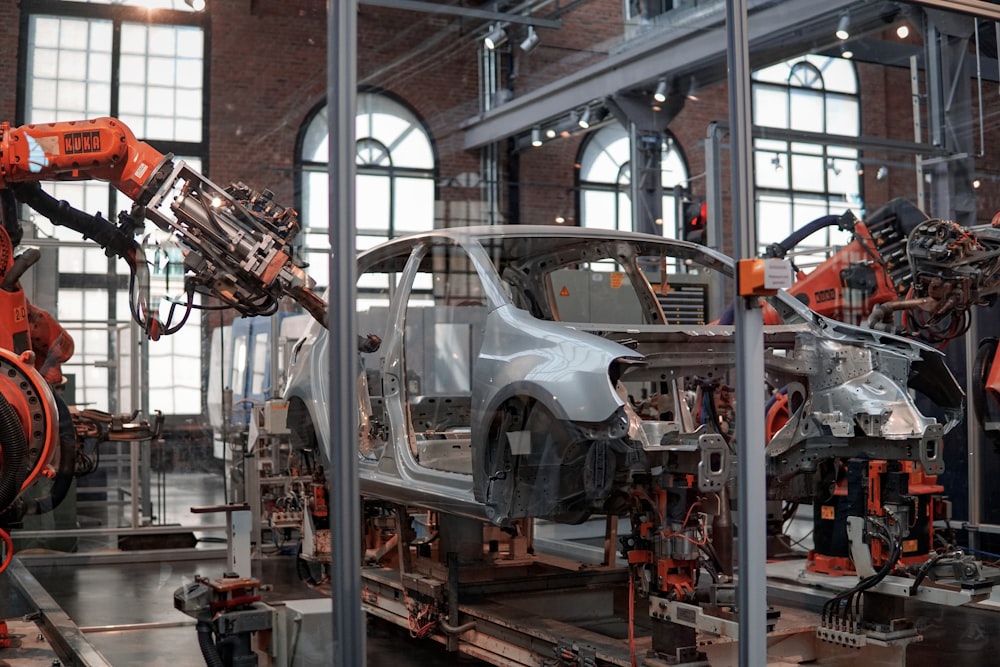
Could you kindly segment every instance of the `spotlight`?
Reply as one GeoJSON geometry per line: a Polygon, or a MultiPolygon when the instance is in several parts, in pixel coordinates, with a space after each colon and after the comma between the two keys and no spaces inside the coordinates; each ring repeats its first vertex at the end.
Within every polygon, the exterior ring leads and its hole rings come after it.
{"type": "Polygon", "coordinates": [[[590,126],[590,118],[591,112],[589,106],[584,108],[582,115],[579,118],[577,122],[578,126],[583,129],[588,129],[590,126]]]}
{"type": "Polygon", "coordinates": [[[484,37],[484,44],[488,50],[494,50],[505,42],[507,37],[506,31],[504,29],[502,25],[497,25],[484,37]]]}
{"type": "Polygon", "coordinates": [[[529,26],[528,29],[527,35],[520,44],[520,48],[523,52],[528,53],[532,51],[538,46],[540,39],[537,32],[535,30],[534,26],[529,26]]]}
{"type": "Polygon", "coordinates": [[[539,126],[535,126],[531,132],[531,145],[534,147],[538,147],[542,145],[541,130],[539,126]]]}
{"type": "Polygon", "coordinates": [[[837,29],[835,33],[836,37],[841,40],[847,40],[850,36],[849,28],[850,24],[849,15],[845,13],[840,17],[837,29]]]}
{"type": "Polygon", "coordinates": [[[658,103],[663,103],[666,101],[667,93],[667,82],[665,78],[661,78],[658,83],[656,88],[653,94],[653,99],[658,103]]]}
{"type": "Polygon", "coordinates": [[[184,0],[187,5],[191,7],[194,11],[199,12],[204,11],[206,4],[206,0],[184,0]]]}
{"type": "Polygon", "coordinates": [[[906,39],[909,35],[909,27],[905,24],[900,24],[896,29],[896,34],[899,39],[906,39]]]}
{"type": "Polygon", "coordinates": [[[689,87],[687,94],[687,99],[691,101],[698,101],[699,99],[698,94],[697,96],[698,88],[697,81],[695,76],[692,76],[690,80],[689,87]]]}

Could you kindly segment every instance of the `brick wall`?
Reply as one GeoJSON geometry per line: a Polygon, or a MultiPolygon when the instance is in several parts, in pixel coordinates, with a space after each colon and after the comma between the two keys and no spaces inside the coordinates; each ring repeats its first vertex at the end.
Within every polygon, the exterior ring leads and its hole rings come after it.
{"type": "Polygon", "coordinates": [[[5,63],[0,69],[0,119],[15,123],[17,80],[17,62],[19,27],[17,0],[0,0],[0,16],[5,17],[0,22],[0,62],[5,63]]]}
{"type": "MultiPolygon", "coordinates": [[[[310,110],[326,99],[326,21],[324,0],[241,0],[211,3],[210,156],[210,176],[219,183],[241,180],[255,187],[272,189],[283,204],[293,202],[293,170],[297,135],[310,110]]],[[[479,40],[485,23],[481,20],[361,5],[358,14],[359,85],[390,92],[424,120],[436,147],[440,173],[438,218],[445,224],[482,220],[479,151],[465,151],[460,124],[478,112],[479,40]]],[[[562,16],[563,30],[539,29],[540,47],[526,55],[516,46],[524,36],[524,26],[510,28],[510,56],[502,58],[502,75],[517,95],[602,58],[624,30],[620,0],[593,0],[562,16]]],[[[548,143],[541,150],[522,149],[518,156],[518,211],[508,212],[505,183],[502,216],[526,223],[551,223],[557,214],[575,219],[574,169],[582,139],[577,136],[548,143]]],[[[908,69],[859,64],[863,134],[912,141],[912,117],[908,69]]],[[[689,102],[669,127],[688,163],[689,173],[696,177],[703,173],[706,129],[710,122],[729,118],[726,86],[719,84],[701,91],[699,102],[689,102]]],[[[862,188],[870,207],[913,190],[912,155],[870,152],[862,188]],[[884,161],[889,167],[889,178],[877,181],[874,166],[884,161]]],[[[19,24],[17,0],[0,0],[0,9],[10,19],[0,22],[0,46],[8,63],[16,62],[19,24]]],[[[0,114],[13,122],[16,105],[16,66],[0,67],[0,114]]],[[[1000,205],[997,182],[988,177],[980,194],[980,221],[989,220],[1000,205]]],[[[1000,138],[1000,126],[986,122],[987,154],[977,161],[985,172],[1000,173],[992,149],[1000,138]]],[[[695,178],[690,186],[695,196],[704,196],[704,178],[695,178]]],[[[987,103],[986,121],[994,117],[996,104],[987,103]]],[[[722,181],[724,201],[729,195],[728,175],[722,181]]]]}

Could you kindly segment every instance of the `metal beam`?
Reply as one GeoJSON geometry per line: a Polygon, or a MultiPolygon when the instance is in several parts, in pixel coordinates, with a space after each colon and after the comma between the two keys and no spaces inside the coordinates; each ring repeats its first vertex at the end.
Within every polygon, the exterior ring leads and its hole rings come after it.
{"type": "Polygon", "coordinates": [[[945,156],[951,154],[946,149],[930,144],[913,142],[879,137],[863,136],[847,136],[759,126],[753,126],[752,133],[753,138],[842,146],[864,150],[874,150],[917,155],[926,155],[945,156]]]}
{"type": "MultiPolygon", "coordinates": [[[[724,33],[724,7],[698,13],[694,20],[670,25],[631,48],[613,54],[601,62],[561,78],[557,81],[526,93],[500,106],[480,114],[464,122],[465,149],[476,149],[506,137],[526,132],[536,124],[609,94],[629,89],[670,72],[676,75],[699,73],[698,80],[702,85],[710,82],[700,72],[713,71],[715,80],[724,80],[726,56],[724,33]]],[[[805,40],[803,26],[829,23],[845,9],[852,8],[854,12],[871,12],[882,3],[866,3],[853,0],[800,0],[794,3],[749,3],[763,6],[753,14],[748,34],[753,49],[805,40]],[[790,37],[797,31],[798,37],[790,37]]]]}
{"type": "Polygon", "coordinates": [[[484,19],[489,21],[524,24],[539,27],[557,29],[561,28],[561,22],[557,20],[510,13],[490,11],[461,6],[440,4],[418,0],[358,0],[359,4],[415,11],[428,13],[445,14],[484,19]]]}
{"type": "Polygon", "coordinates": [[[984,18],[995,20],[1000,20],[1000,6],[991,2],[987,2],[982,0],[909,0],[911,4],[974,15],[984,18]]]}

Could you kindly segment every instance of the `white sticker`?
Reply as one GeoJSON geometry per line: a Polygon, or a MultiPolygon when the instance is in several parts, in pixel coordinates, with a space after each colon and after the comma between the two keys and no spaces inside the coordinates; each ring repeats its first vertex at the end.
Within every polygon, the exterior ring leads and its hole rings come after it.
{"type": "Polygon", "coordinates": [[[793,278],[791,265],[789,261],[785,259],[772,258],[764,260],[764,289],[788,289],[792,287],[793,283],[793,278]]]}

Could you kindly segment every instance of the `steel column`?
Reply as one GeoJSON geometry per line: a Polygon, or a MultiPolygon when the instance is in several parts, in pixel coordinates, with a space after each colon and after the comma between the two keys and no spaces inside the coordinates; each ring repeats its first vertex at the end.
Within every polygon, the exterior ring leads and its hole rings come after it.
{"type": "MultiPolygon", "coordinates": [[[[767,632],[766,599],[766,528],[764,430],[764,415],[759,406],[760,390],[764,387],[763,348],[763,317],[757,298],[737,298],[734,317],[737,348],[737,440],[739,444],[738,461],[738,576],[737,595],[739,610],[739,665],[749,667],[766,665],[767,632]]],[[[732,167],[732,207],[735,256],[738,261],[756,254],[756,225],[753,200],[752,173],[750,74],[746,0],[726,0],[727,39],[732,167]]]]}
{"type": "Polygon", "coordinates": [[[356,256],[355,203],[355,140],[357,36],[357,0],[332,0],[328,6],[328,64],[327,79],[329,148],[329,237],[331,249],[328,296],[329,310],[329,338],[330,452],[331,594],[333,601],[333,665],[362,665],[366,662],[364,613],[361,606],[360,497],[356,448],[357,432],[357,391],[355,379],[359,371],[355,314],[356,256]]]}

